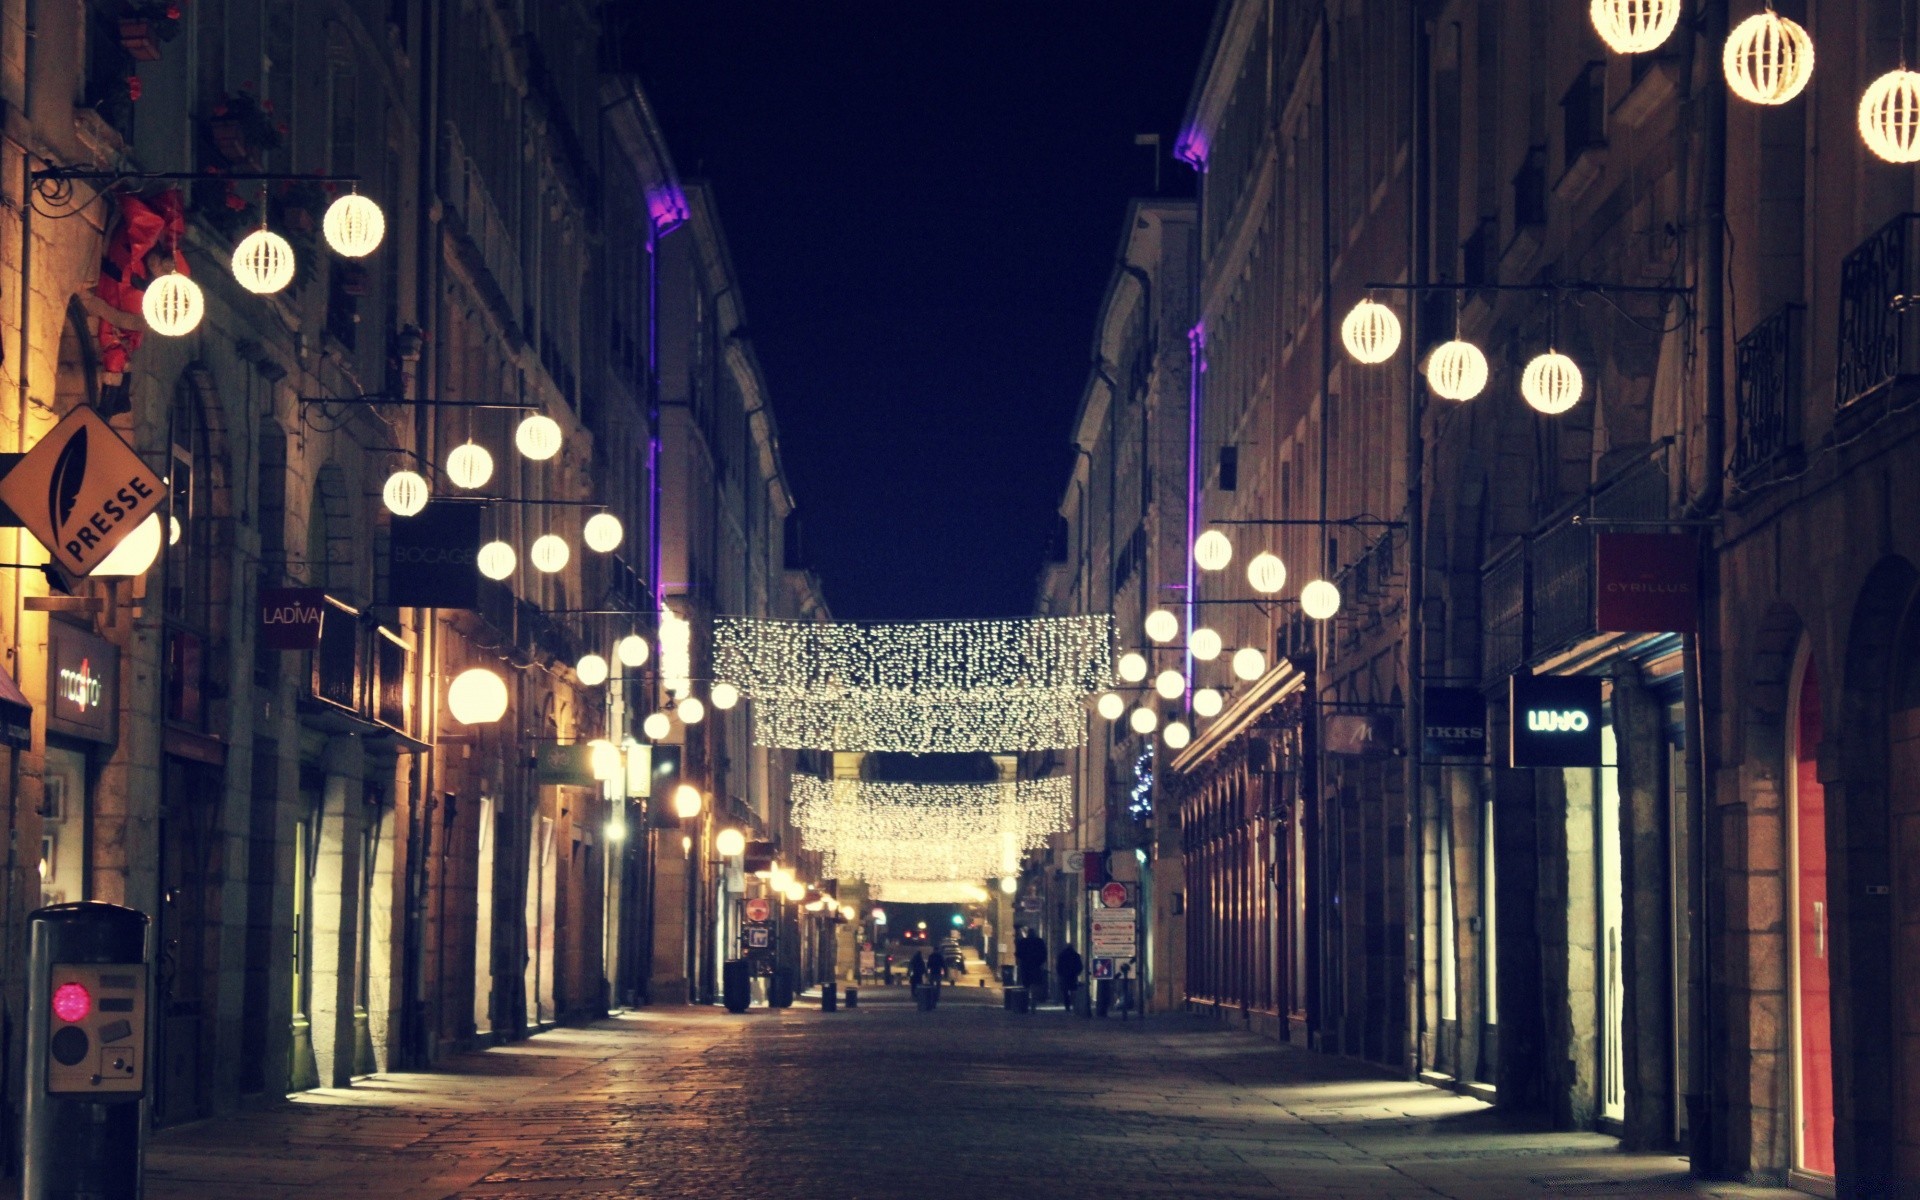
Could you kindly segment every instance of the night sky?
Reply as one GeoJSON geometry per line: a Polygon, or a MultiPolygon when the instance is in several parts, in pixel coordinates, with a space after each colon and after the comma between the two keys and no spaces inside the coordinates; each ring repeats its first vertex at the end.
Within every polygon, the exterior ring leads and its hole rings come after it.
{"type": "MultiPolygon", "coordinates": [[[[811,557],[836,618],[877,621],[1028,613],[1071,461],[1070,425],[1088,375],[1094,323],[1119,243],[1127,199],[1153,191],[1153,150],[1134,145],[1135,134],[1158,132],[1170,150],[1212,21],[1213,0],[632,0],[644,33],[638,60],[682,176],[712,180],[743,291],[751,338],[766,373],[811,557]]],[[[1166,155],[1163,192],[1191,195],[1192,173],[1166,155]]]]}

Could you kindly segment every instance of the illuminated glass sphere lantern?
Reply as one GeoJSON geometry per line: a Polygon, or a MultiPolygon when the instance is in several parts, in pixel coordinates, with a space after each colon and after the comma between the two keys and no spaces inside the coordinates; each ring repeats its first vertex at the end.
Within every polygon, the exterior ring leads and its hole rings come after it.
{"type": "Polygon", "coordinates": [[[1682,0],[1591,0],[1591,18],[1596,31],[1614,52],[1624,54],[1646,53],[1657,49],[1667,41],[1677,27],[1682,13],[1682,0]]]}
{"type": "Polygon", "coordinates": [[[295,259],[292,247],[282,236],[263,228],[249,234],[236,246],[231,262],[232,271],[237,282],[247,291],[257,294],[271,294],[281,291],[293,280],[295,269],[295,259]]]}
{"type": "Polygon", "coordinates": [[[1216,716],[1224,709],[1224,697],[1218,690],[1210,688],[1202,688],[1195,692],[1192,699],[1193,712],[1202,717],[1211,718],[1216,716]]]}
{"type": "Polygon", "coordinates": [[[727,711],[736,707],[741,697],[741,693],[735,685],[724,681],[715,683],[710,690],[709,698],[713,707],[721,711],[727,711]]]}
{"type": "Polygon", "coordinates": [[[1530,406],[1543,414],[1556,415],[1568,411],[1578,403],[1583,393],[1583,376],[1573,359],[1552,350],[1531,360],[1524,372],[1521,387],[1523,397],[1530,406]]]}
{"type": "Polygon", "coordinates": [[[1234,675],[1241,680],[1251,682],[1259,679],[1266,672],[1266,662],[1264,654],[1258,649],[1253,647],[1244,647],[1236,652],[1231,664],[1234,675]]]}
{"type": "Polygon", "coordinates": [[[447,467],[447,478],[457,487],[468,490],[478,489],[486,484],[492,477],[494,466],[492,455],[483,447],[470,441],[455,448],[449,455],[447,467]]]}
{"type": "Polygon", "coordinates": [[[1208,571],[1220,571],[1230,564],[1232,557],[1232,544],[1225,534],[1217,530],[1208,530],[1194,542],[1193,553],[1195,563],[1202,569],[1208,571]]]}
{"type": "Polygon", "coordinates": [[[352,193],[335,199],[323,217],[322,232],[329,245],[336,253],[349,258],[365,257],[378,248],[384,238],[385,226],[384,216],[378,204],[366,197],[352,193]]]}
{"type": "Polygon", "coordinates": [[[159,513],[153,513],[118,543],[90,574],[95,577],[129,577],[141,575],[150,568],[160,553],[162,540],[162,527],[159,513]]]}
{"type": "Polygon", "coordinates": [[[1726,44],[1723,57],[1724,74],[1732,92],[1743,100],[1762,105],[1783,105],[1798,96],[1807,86],[1814,70],[1814,49],[1811,37],[1804,28],[1770,9],[1747,19],[1734,29],[1726,44]]]}
{"type": "Polygon", "coordinates": [[[657,742],[666,738],[671,733],[671,719],[665,712],[654,712],[646,717],[642,724],[642,733],[651,740],[657,742]]]}
{"type": "Polygon", "coordinates": [[[1119,676],[1124,682],[1139,683],[1146,678],[1148,671],[1148,664],[1144,656],[1136,652],[1128,652],[1120,658],[1117,669],[1119,676]]]}
{"type": "Polygon", "coordinates": [[[676,715],[685,725],[694,725],[700,723],[704,718],[706,714],[705,704],[696,697],[688,697],[679,701],[676,707],[676,715]]]}
{"type": "Polygon", "coordinates": [[[1163,739],[1169,748],[1177,751],[1185,748],[1191,743],[1192,737],[1191,730],[1183,723],[1176,721],[1168,723],[1163,732],[1163,739]]]}
{"type": "Polygon", "coordinates": [[[496,540],[481,547],[477,555],[476,564],[481,574],[490,580],[503,581],[511,577],[517,565],[517,554],[507,542],[496,540]]]}
{"type": "Polygon", "coordinates": [[[1342,323],[1342,340],[1349,354],[1357,361],[1364,364],[1380,364],[1390,359],[1400,346],[1402,333],[1397,316],[1391,309],[1369,299],[1360,301],[1342,323]]]}
{"type": "Polygon", "coordinates": [[[472,668],[457,675],[449,686],[448,699],[449,709],[456,720],[468,725],[496,723],[503,717],[508,705],[508,692],[505,682],[498,673],[486,668],[472,668]]]}
{"type": "Polygon", "coordinates": [[[1195,659],[1208,662],[1216,660],[1223,651],[1224,646],[1222,636],[1211,628],[1203,627],[1193,631],[1189,639],[1188,646],[1195,659]]]}
{"type": "Polygon", "coordinates": [[[1185,689],[1185,680],[1181,671],[1169,669],[1160,673],[1155,680],[1155,692],[1164,699],[1173,700],[1183,696],[1185,689]]]}
{"type": "Polygon", "coordinates": [[[602,512],[594,515],[585,522],[583,529],[583,540],[590,550],[600,553],[609,553],[618,548],[624,538],[624,529],[619,519],[611,513],[602,512]]]}
{"type": "Polygon", "coordinates": [[[155,278],[146,288],[142,300],[142,313],[149,327],[157,334],[169,337],[184,336],[198,327],[205,313],[204,296],[197,283],[183,274],[171,273],[155,278]]]}
{"type": "Polygon", "coordinates": [[[1097,699],[1096,710],[1101,717],[1109,721],[1116,721],[1124,715],[1126,707],[1124,699],[1116,693],[1105,693],[1097,699]]]}
{"type": "Polygon", "coordinates": [[[1327,620],[1336,615],[1341,607],[1341,595],[1336,585],[1325,580],[1314,580],[1303,589],[1300,598],[1301,607],[1308,617],[1315,620],[1327,620]]]}
{"type": "Polygon", "coordinates": [[[615,646],[616,654],[623,666],[635,668],[645,665],[651,653],[649,644],[644,637],[637,634],[631,634],[620,639],[615,646]]]}
{"type": "Polygon", "coordinates": [[[1143,707],[1135,709],[1129,720],[1130,727],[1135,733],[1144,735],[1153,733],[1158,725],[1158,716],[1152,709],[1143,707]]]}
{"type": "Polygon", "coordinates": [[[425,478],[410,469],[393,472],[386,482],[382,492],[383,502],[390,512],[401,517],[415,516],[424,509],[430,497],[430,490],[425,478]]]}
{"type": "Polygon", "coordinates": [[[516,429],[515,438],[516,447],[524,457],[534,461],[545,461],[554,457],[560,450],[564,440],[562,431],[557,422],[543,414],[535,413],[527,416],[516,429]]]}
{"type": "Polygon", "coordinates": [[[743,856],[746,844],[745,837],[741,830],[729,827],[718,831],[715,838],[715,851],[723,857],[743,856]]]}
{"type": "Polygon", "coordinates": [[[1920,162],[1920,74],[1903,68],[1881,76],[1867,89],[1859,108],[1859,128],[1866,145],[1876,156],[1890,163],[1905,164],[1920,162]]]}
{"type": "Polygon", "coordinates": [[[565,541],[556,535],[546,534],[536,539],[530,548],[530,558],[535,568],[544,573],[553,574],[564,569],[570,560],[570,550],[565,541]]]}
{"type": "Polygon", "coordinates": [[[1144,622],[1144,629],[1149,638],[1158,643],[1166,643],[1178,636],[1180,627],[1178,618],[1169,610],[1161,609],[1148,614],[1144,622]]]}
{"type": "Polygon", "coordinates": [[[1284,588],[1287,577],[1287,571],[1283,561],[1271,552],[1262,552],[1249,562],[1247,572],[1249,584],[1255,591],[1269,595],[1276,594],[1284,588]]]}
{"type": "Polygon", "coordinates": [[[576,662],[575,673],[581,684],[591,687],[599,686],[606,681],[609,675],[609,664],[604,657],[596,653],[587,653],[576,662]]]}
{"type": "Polygon", "coordinates": [[[1429,357],[1426,373],[1430,390],[1440,398],[1462,402],[1472,400],[1483,392],[1490,379],[1489,364],[1483,352],[1471,343],[1457,339],[1438,346],[1429,357]]]}

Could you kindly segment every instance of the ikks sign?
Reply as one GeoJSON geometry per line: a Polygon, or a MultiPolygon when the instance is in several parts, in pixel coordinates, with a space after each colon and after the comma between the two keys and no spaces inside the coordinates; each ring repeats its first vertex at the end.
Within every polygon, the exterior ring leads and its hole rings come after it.
{"type": "Polygon", "coordinates": [[[1604,632],[1641,633],[1694,633],[1698,627],[1699,544],[1695,535],[1655,533],[1599,533],[1596,538],[1596,602],[1597,630],[1604,632]]]}
{"type": "Polygon", "coordinates": [[[55,620],[48,623],[47,730],[92,741],[110,743],[116,740],[117,682],[119,652],[111,643],[62,621],[55,620]]]}
{"type": "Polygon", "coordinates": [[[1602,765],[1603,680],[1596,676],[1538,676],[1516,675],[1510,679],[1511,765],[1515,767],[1597,767],[1602,765]]]}
{"type": "Polygon", "coordinates": [[[164,483],[92,408],[79,407],[58,423],[0,481],[0,498],[50,553],[58,567],[72,579],[89,575],[123,539],[159,508],[167,495],[164,483]]]}
{"type": "Polygon", "coordinates": [[[315,588],[263,588],[260,593],[261,644],[265,649],[285,651],[314,650],[320,645],[327,606],[325,591],[315,588]]]}
{"type": "Polygon", "coordinates": [[[1455,758],[1484,760],[1487,746],[1487,703],[1484,694],[1474,688],[1427,687],[1424,692],[1423,711],[1424,728],[1423,754],[1426,759],[1455,758]]]}

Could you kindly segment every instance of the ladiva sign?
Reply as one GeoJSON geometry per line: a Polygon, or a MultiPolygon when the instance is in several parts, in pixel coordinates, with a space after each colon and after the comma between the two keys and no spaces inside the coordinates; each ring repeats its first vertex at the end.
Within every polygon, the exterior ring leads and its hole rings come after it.
{"type": "Polygon", "coordinates": [[[322,588],[263,588],[260,592],[260,637],[262,647],[272,650],[295,651],[316,649],[320,644],[328,601],[322,588]]]}
{"type": "Polygon", "coordinates": [[[0,481],[0,498],[47,549],[61,570],[73,579],[88,576],[124,538],[160,507],[167,493],[163,482],[92,408],[76,408],[40,440],[0,481]]]}

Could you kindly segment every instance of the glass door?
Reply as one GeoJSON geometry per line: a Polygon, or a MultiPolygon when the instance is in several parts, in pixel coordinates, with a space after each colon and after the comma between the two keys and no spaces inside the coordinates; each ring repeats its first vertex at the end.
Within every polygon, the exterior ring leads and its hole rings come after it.
{"type": "Polygon", "coordinates": [[[1624,1051],[1625,996],[1623,951],[1624,913],[1621,825],[1617,738],[1614,725],[1607,723],[1602,734],[1602,766],[1599,770],[1598,878],[1600,894],[1601,1071],[1601,1118],[1618,1122],[1625,1120],[1624,1051]]]}
{"type": "Polygon", "coordinates": [[[1792,735],[1790,878],[1795,918],[1791,925],[1794,981],[1795,1166],[1803,1172],[1830,1177],[1835,1172],[1828,902],[1824,788],[1818,773],[1817,754],[1824,732],[1816,669],[1809,659],[1802,669],[1790,731],[1792,735]]]}

